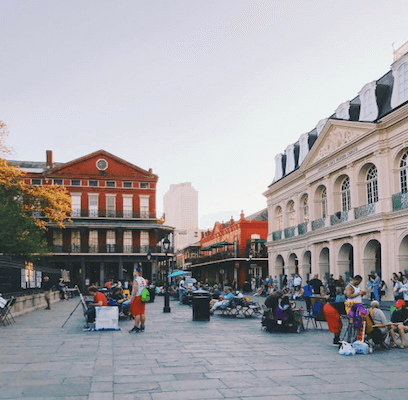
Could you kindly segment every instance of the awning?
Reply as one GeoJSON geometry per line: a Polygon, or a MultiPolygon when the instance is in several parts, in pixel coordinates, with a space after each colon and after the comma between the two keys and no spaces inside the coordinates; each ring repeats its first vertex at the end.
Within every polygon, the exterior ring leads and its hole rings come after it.
{"type": "Polygon", "coordinates": [[[190,273],[190,271],[184,271],[178,270],[180,271],[176,271],[168,275],[168,277],[172,277],[186,274],[190,273]]]}
{"type": "Polygon", "coordinates": [[[212,249],[211,246],[207,246],[203,248],[202,247],[201,251],[210,251],[212,249]]]}
{"type": "Polygon", "coordinates": [[[222,248],[223,246],[223,245],[219,243],[216,243],[210,246],[212,248],[222,248]]]}
{"type": "Polygon", "coordinates": [[[221,241],[223,242],[216,243],[223,246],[227,246],[232,245],[234,244],[226,241],[221,241]]]}
{"type": "Polygon", "coordinates": [[[255,243],[265,243],[268,242],[264,239],[256,239],[252,242],[255,243]]]}

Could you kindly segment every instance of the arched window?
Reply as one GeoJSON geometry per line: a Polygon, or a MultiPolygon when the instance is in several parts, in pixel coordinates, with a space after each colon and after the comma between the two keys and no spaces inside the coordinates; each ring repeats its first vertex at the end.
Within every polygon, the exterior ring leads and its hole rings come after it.
{"type": "Polygon", "coordinates": [[[374,165],[368,170],[366,178],[367,196],[367,204],[370,204],[378,202],[378,178],[377,169],[374,165]]]}
{"type": "Polygon", "coordinates": [[[326,218],[327,214],[327,193],[326,188],[323,188],[322,192],[321,193],[321,212],[322,218],[326,218]]]}
{"type": "Polygon", "coordinates": [[[348,176],[343,182],[341,187],[342,203],[342,211],[347,211],[351,209],[350,187],[350,181],[348,176]]]}
{"type": "Polygon", "coordinates": [[[308,222],[309,220],[309,212],[308,195],[304,196],[302,200],[303,216],[303,220],[304,222],[308,222]]]}
{"type": "Polygon", "coordinates": [[[400,183],[401,191],[402,193],[406,193],[408,192],[407,179],[408,159],[408,151],[406,151],[403,155],[401,159],[400,166],[400,183]]]}
{"type": "Polygon", "coordinates": [[[282,209],[279,205],[276,209],[276,216],[277,230],[282,230],[282,209]]]}
{"type": "Polygon", "coordinates": [[[406,101],[408,98],[408,63],[403,63],[398,70],[398,95],[400,102],[406,101]]]}
{"type": "Polygon", "coordinates": [[[296,222],[295,204],[294,201],[290,201],[288,204],[288,214],[289,226],[291,227],[295,226],[296,222]]]}

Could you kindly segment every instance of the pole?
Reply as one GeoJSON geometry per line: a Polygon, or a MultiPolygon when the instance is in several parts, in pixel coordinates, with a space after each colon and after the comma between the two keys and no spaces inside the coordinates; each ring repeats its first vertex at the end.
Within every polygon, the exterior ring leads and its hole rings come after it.
{"type": "Polygon", "coordinates": [[[165,286],[164,305],[163,312],[166,313],[170,313],[171,311],[169,299],[169,292],[168,273],[169,267],[168,258],[168,254],[167,252],[165,253],[166,257],[166,277],[165,286]]]}

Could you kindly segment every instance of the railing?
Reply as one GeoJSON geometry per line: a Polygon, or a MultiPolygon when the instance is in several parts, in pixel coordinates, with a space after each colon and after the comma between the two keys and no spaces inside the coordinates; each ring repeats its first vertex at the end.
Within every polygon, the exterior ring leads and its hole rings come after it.
{"type": "Polygon", "coordinates": [[[282,238],[282,231],[276,231],[272,233],[273,237],[273,241],[281,240],[282,238]]]}
{"type": "Polygon", "coordinates": [[[298,225],[298,234],[301,235],[306,233],[308,228],[307,225],[308,225],[307,222],[305,222],[298,225]]]}
{"type": "Polygon", "coordinates": [[[285,228],[284,231],[285,238],[290,238],[295,236],[295,227],[287,227],[289,228],[285,228]]]}
{"type": "Polygon", "coordinates": [[[338,212],[330,217],[331,226],[332,225],[333,225],[346,222],[348,221],[348,211],[344,211],[342,212],[338,212]]]}
{"type": "Polygon", "coordinates": [[[326,218],[324,217],[313,221],[312,222],[312,230],[315,230],[326,227],[325,226],[325,222],[326,218]]]}
{"type": "Polygon", "coordinates": [[[114,218],[152,218],[152,219],[156,218],[156,214],[154,212],[146,211],[117,210],[103,210],[89,209],[91,210],[85,209],[74,209],[71,213],[71,218],[114,218]]]}
{"type": "Polygon", "coordinates": [[[366,217],[371,215],[375,215],[376,211],[375,210],[375,204],[377,203],[371,203],[356,208],[354,209],[354,213],[355,219],[360,219],[358,218],[366,217]]]}
{"type": "MultiPolygon", "coordinates": [[[[53,245],[52,248],[54,253],[95,253],[93,254],[102,253],[124,253],[133,254],[148,253],[149,249],[152,254],[157,253],[164,253],[164,249],[160,246],[153,246],[143,245],[139,246],[127,245],[110,244],[98,245],[74,245],[53,245]]],[[[173,253],[175,249],[170,249],[168,253],[173,253]]]]}
{"type": "MultiPolygon", "coordinates": [[[[186,264],[191,262],[194,265],[208,262],[226,259],[237,258],[246,258],[248,254],[248,250],[239,250],[236,255],[233,251],[228,251],[215,253],[211,255],[204,255],[197,258],[189,258],[185,260],[186,264]]],[[[267,258],[268,256],[266,247],[260,251],[252,253],[252,258],[267,258]]]]}
{"type": "Polygon", "coordinates": [[[408,193],[397,193],[399,194],[394,194],[392,197],[393,211],[397,211],[403,209],[407,209],[408,207],[408,193]]]}

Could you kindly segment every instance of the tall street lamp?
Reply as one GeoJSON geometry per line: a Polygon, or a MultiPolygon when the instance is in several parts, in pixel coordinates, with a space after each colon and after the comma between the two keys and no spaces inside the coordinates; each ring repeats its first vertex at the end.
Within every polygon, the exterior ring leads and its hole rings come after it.
{"type": "Polygon", "coordinates": [[[167,236],[166,237],[163,242],[163,246],[165,254],[166,260],[166,264],[165,285],[164,303],[163,312],[165,313],[169,313],[171,312],[169,294],[168,272],[169,268],[168,254],[170,247],[170,242],[167,236]]]}

